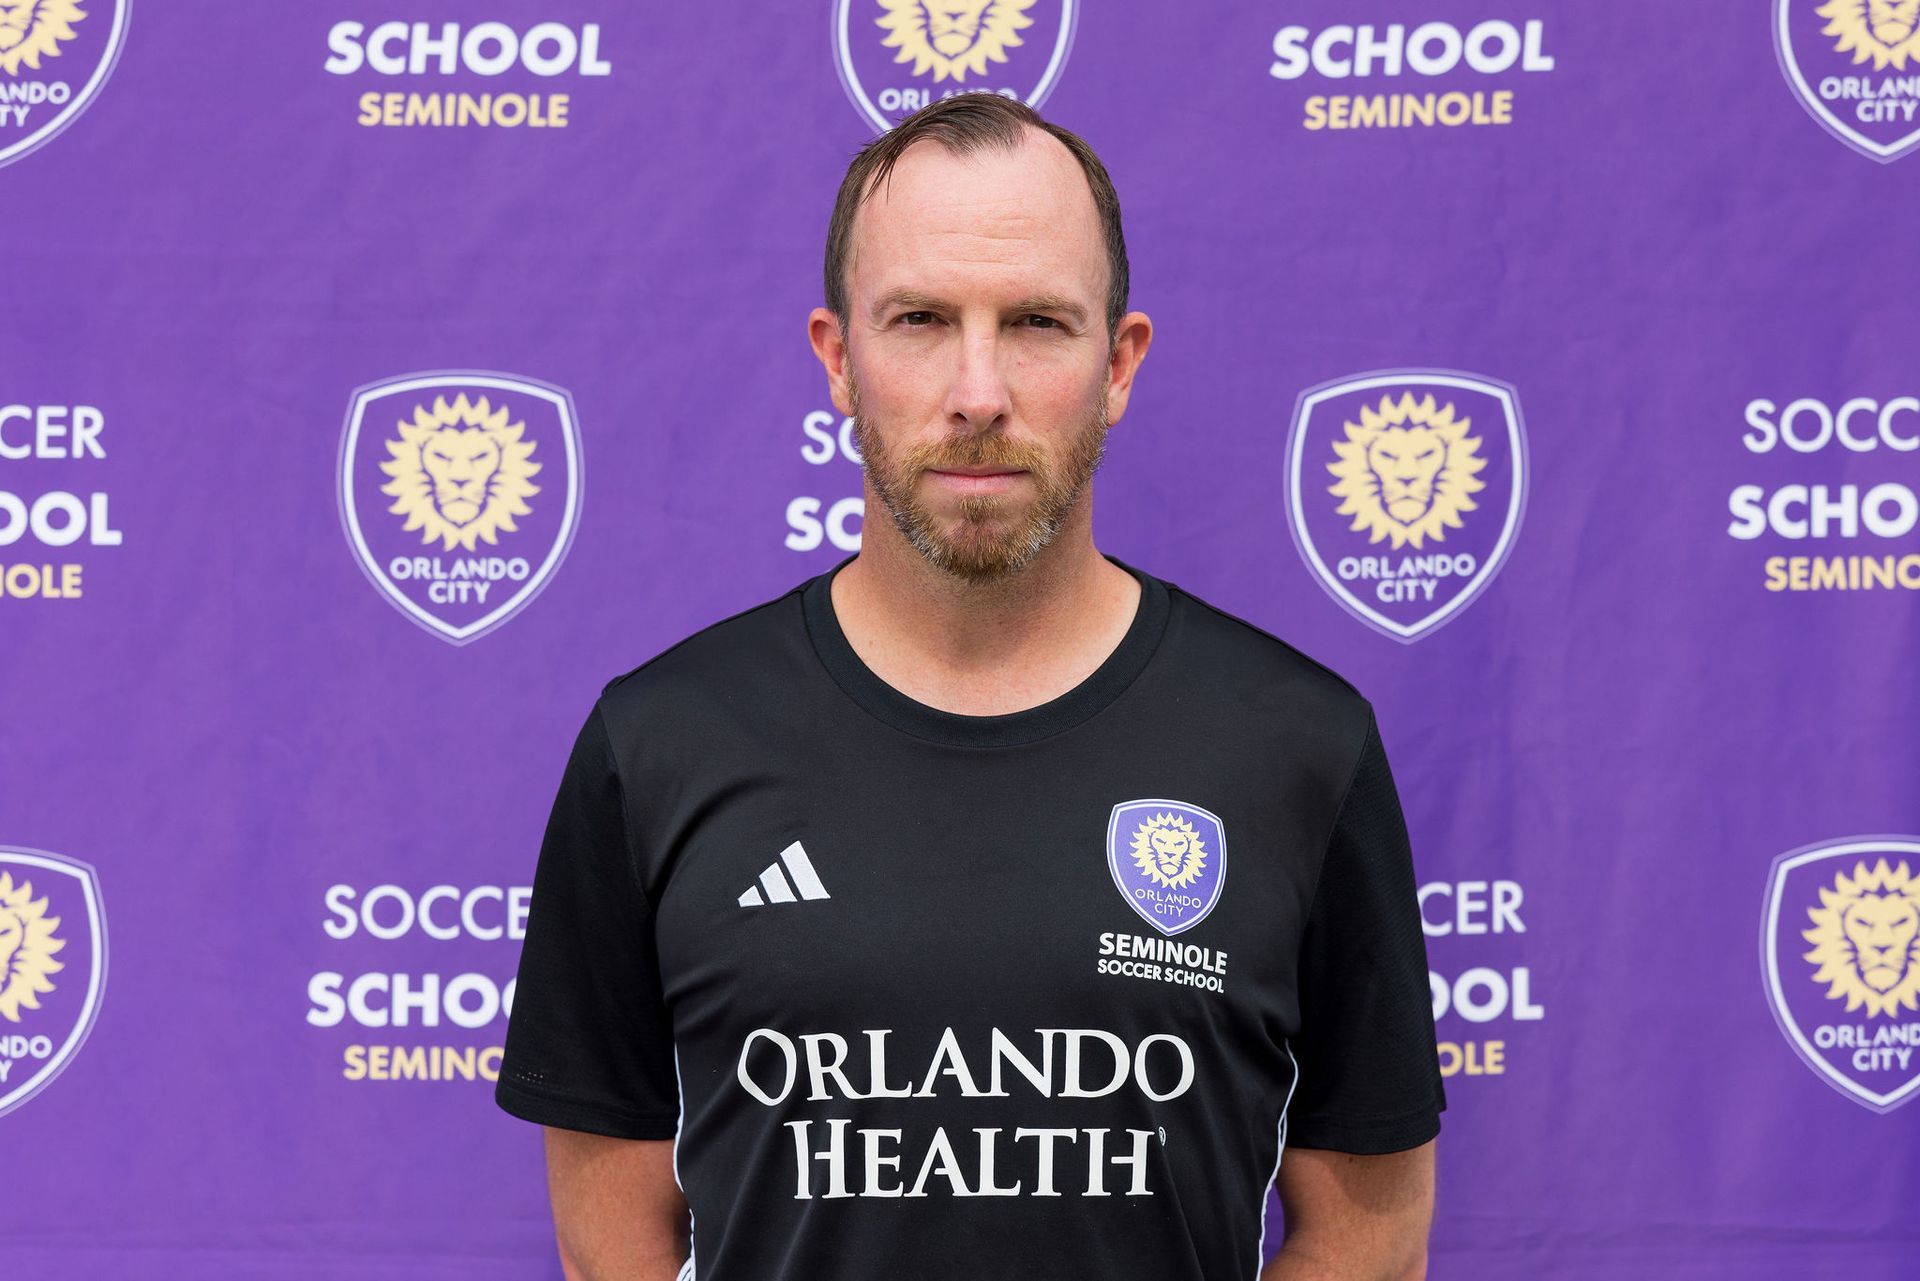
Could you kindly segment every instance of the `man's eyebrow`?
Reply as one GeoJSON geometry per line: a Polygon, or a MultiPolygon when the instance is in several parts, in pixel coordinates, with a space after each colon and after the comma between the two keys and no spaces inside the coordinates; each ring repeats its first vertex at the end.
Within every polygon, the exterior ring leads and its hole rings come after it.
{"type": "Polygon", "coordinates": [[[1063,296],[1050,294],[1032,296],[1017,302],[1011,310],[1017,314],[1040,313],[1057,313],[1068,317],[1076,324],[1084,324],[1087,319],[1087,311],[1077,303],[1063,296]]]}
{"type": "Polygon", "coordinates": [[[882,295],[873,305],[872,316],[877,320],[887,312],[896,308],[911,310],[938,310],[947,306],[945,301],[935,296],[911,289],[895,289],[882,295]]]}
{"type": "MultiPolygon", "coordinates": [[[[1067,317],[1077,325],[1086,324],[1087,312],[1081,305],[1062,295],[1043,294],[1030,296],[1016,302],[1008,309],[1010,314],[1056,313],[1067,317]]],[[[877,320],[896,308],[911,310],[942,310],[950,306],[946,301],[936,296],[912,289],[895,289],[884,294],[873,304],[872,315],[877,320]]]]}

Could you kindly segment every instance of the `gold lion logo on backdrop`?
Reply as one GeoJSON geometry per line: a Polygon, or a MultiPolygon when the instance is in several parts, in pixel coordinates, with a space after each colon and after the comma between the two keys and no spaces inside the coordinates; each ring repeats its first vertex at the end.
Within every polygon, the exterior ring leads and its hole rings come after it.
{"type": "Polygon", "coordinates": [[[936,83],[950,79],[963,83],[968,74],[983,75],[989,61],[1007,63],[1006,49],[1024,43],[1017,33],[1034,23],[1025,13],[1037,0],[879,0],[886,15],[875,22],[890,33],[882,44],[899,50],[895,62],[913,62],[912,74],[920,76],[932,68],[936,83]]]}
{"type": "Polygon", "coordinates": [[[1195,880],[1205,867],[1207,853],[1203,839],[1190,821],[1169,813],[1160,813],[1146,820],[1137,827],[1132,839],[1132,854],[1137,865],[1146,875],[1165,888],[1184,888],[1195,880]]]}
{"type": "Polygon", "coordinates": [[[1802,958],[1818,965],[1814,981],[1829,983],[1828,998],[1845,1001],[1849,1014],[1864,1006],[1869,1016],[1895,1016],[1901,1009],[1920,1010],[1920,880],[1912,879],[1906,861],[1892,868],[1884,857],[1870,871],[1862,860],[1851,874],[1839,873],[1832,888],[1820,888],[1821,906],[1808,908],[1812,926],[1801,935],[1815,947],[1802,958]]]}
{"type": "Polygon", "coordinates": [[[1464,528],[1460,513],[1477,508],[1470,495],[1486,487],[1476,476],[1488,463],[1476,455],[1482,440],[1469,435],[1470,419],[1456,418],[1453,404],[1438,407],[1431,393],[1417,401],[1409,391],[1396,402],[1390,394],[1375,407],[1362,406],[1359,423],[1345,422],[1346,440],[1332,444],[1340,460],[1327,466],[1338,481],[1327,492],[1343,500],[1337,514],[1353,516],[1352,531],[1368,530],[1373,544],[1390,537],[1393,550],[1410,543],[1417,550],[1426,539],[1443,542],[1446,528],[1464,528]]]}
{"type": "Polygon", "coordinates": [[[38,995],[53,991],[54,985],[47,976],[66,967],[51,958],[66,945],[55,933],[61,918],[47,916],[48,898],[33,900],[30,882],[13,882],[11,872],[0,872],[0,1017],[18,1024],[22,1009],[39,1009],[38,995]]]}
{"type": "Polygon", "coordinates": [[[1852,53],[1855,64],[1872,60],[1874,71],[1890,66],[1903,70],[1910,58],[1920,65],[1920,0],[1830,0],[1815,12],[1829,21],[1822,33],[1836,38],[1835,52],[1852,53]]]}
{"type": "Polygon", "coordinates": [[[411,419],[398,422],[399,437],[386,443],[392,458],[379,466],[392,479],[379,491],[396,499],[388,511],[406,517],[405,531],[420,530],[423,544],[440,538],[446,551],[458,546],[473,552],[480,540],[497,545],[499,533],[516,531],[515,517],[531,514],[525,499],[540,491],[530,478],[543,468],[530,460],[536,444],[523,440],[525,422],[510,423],[507,408],[494,409],[484,395],[471,402],[463,392],[450,404],[444,396],[436,397],[432,407],[416,406],[411,419]]]}
{"type": "Polygon", "coordinates": [[[72,0],[0,0],[0,70],[9,75],[17,74],[22,66],[39,71],[42,57],[58,57],[61,43],[76,37],[72,24],[88,16],[72,0]]]}

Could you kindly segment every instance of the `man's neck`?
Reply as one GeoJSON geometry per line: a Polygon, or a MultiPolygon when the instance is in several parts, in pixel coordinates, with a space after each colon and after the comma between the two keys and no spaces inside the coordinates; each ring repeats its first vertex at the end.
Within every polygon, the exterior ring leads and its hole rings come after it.
{"type": "MultiPolygon", "coordinates": [[[[841,630],[858,656],[881,680],[918,702],[962,715],[996,715],[1026,710],[1056,698],[1089,677],[1121,643],[1139,608],[1139,581],[1101,555],[1093,544],[1089,503],[1082,502],[1066,528],[1021,571],[994,580],[967,580],[934,567],[888,522],[870,521],[860,554],[832,580],[832,602],[841,630]]],[[[868,509],[879,515],[877,500],[868,509]]]]}

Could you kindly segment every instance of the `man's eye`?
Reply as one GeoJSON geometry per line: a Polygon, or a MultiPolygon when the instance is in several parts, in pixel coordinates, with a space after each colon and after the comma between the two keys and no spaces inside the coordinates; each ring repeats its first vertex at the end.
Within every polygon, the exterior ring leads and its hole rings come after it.
{"type": "Polygon", "coordinates": [[[932,322],[934,316],[931,312],[922,310],[906,313],[901,317],[902,321],[912,327],[921,327],[932,322]]]}
{"type": "Polygon", "coordinates": [[[1036,314],[1026,317],[1033,327],[1044,329],[1056,329],[1060,327],[1059,322],[1053,318],[1043,315],[1036,314]]]}

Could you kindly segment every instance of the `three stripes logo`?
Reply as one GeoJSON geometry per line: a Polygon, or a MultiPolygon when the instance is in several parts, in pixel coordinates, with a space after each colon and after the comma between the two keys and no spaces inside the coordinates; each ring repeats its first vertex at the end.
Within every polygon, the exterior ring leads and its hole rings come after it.
{"type": "Polygon", "coordinates": [[[737,901],[741,907],[755,907],[778,903],[790,903],[802,900],[822,900],[830,897],[800,841],[796,840],[780,852],[778,859],[759,874],[758,884],[741,894],[737,901]]]}

